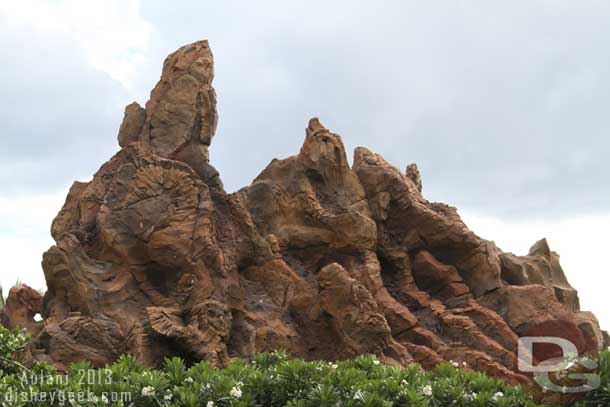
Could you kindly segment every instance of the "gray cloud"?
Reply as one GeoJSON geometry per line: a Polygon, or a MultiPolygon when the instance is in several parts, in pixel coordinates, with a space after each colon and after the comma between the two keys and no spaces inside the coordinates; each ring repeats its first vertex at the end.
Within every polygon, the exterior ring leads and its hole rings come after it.
{"type": "Polygon", "coordinates": [[[3,63],[0,85],[3,94],[0,100],[0,122],[2,126],[2,146],[0,150],[0,182],[3,196],[13,198],[34,193],[47,193],[66,188],[76,178],[87,179],[116,151],[116,135],[127,94],[119,84],[104,73],[90,69],[83,53],[70,39],[60,36],[51,36],[4,25],[0,30],[0,49],[2,53],[3,63]]]}
{"type": "Polygon", "coordinates": [[[342,134],[347,146],[367,145],[401,168],[411,161],[419,162],[428,196],[487,214],[521,217],[561,216],[606,211],[610,196],[606,160],[610,151],[608,109],[610,90],[610,60],[608,48],[610,8],[607,2],[559,2],[537,1],[497,2],[385,2],[381,4],[346,2],[308,2],[308,6],[266,2],[253,4],[229,3],[220,8],[197,4],[178,6],[172,13],[149,3],[143,14],[158,30],[159,57],[178,44],[209,37],[217,60],[217,81],[221,118],[212,156],[230,190],[240,187],[261,170],[271,158],[293,154],[299,149],[307,117],[318,114],[329,127],[342,134]]]}
{"type": "MultiPolygon", "coordinates": [[[[146,1],[141,15],[154,26],[148,65],[135,83],[140,102],[145,102],[149,91],[158,78],[162,59],[179,45],[208,37],[216,58],[220,121],[211,152],[212,162],[219,170],[228,190],[234,190],[250,182],[272,158],[296,154],[303,139],[307,119],[316,114],[331,129],[341,134],[349,150],[360,144],[368,147],[403,169],[409,161],[419,163],[427,197],[480,213],[518,218],[556,217],[607,211],[610,194],[606,162],[610,149],[609,132],[610,59],[608,51],[610,4],[601,0],[589,2],[526,0],[509,2],[410,1],[366,2],[307,2],[306,6],[285,2],[180,2],[169,8],[163,2],[146,1]]],[[[14,45],[14,58],[6,60],[15,77],[1,77],[3,90],[11,80],[11,97],[3,97],[2,122],[10,122],[8,142],[3,141],[2,159],[29,168],[17,177],[29,188],[38,188],[42,179],[45,185],[63,185],[66,180],[98,167],[116,148],[115,136],[122,114],[112,103],[125,94],[104,76],[87,70],[81,60],[71,60],[69,46],[40,42],[47,63],[56,69],[20,76],[25,51],[14,45]],[[37,143],[33,148],[21,142],[26,133],[37,143]]]]}

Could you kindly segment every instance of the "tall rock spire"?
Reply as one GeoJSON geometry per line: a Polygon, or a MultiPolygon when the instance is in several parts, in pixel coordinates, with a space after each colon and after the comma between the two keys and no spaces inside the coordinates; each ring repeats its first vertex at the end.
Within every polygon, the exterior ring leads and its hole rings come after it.
{"type": "Polygon", "coordinates": [[[165,158],[170,158],[185,162],[197,169],[209,161],[208,149],[214,136],[217,124],[216,95],[212,83],[214,75],[214,59],[207,40],[203,40],[182,47],[167,57],[164,63],[161,78],[152,91],[145,110],[134,102],[126,107],[124,119],[119,132],[119,144],[123,147],[135,142],[143,152],[149,152],[165,158]]]}

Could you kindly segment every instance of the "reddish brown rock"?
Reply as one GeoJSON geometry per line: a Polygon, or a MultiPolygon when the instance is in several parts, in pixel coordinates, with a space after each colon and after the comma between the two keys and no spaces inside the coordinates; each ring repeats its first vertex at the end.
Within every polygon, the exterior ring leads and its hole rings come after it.
{"type": "Polygon", "coordinates": [[[321,269],[318,276],[320,287],[319,299],[321,307],[332,319],[333,326],[347,346],[353,350],[355,354],[380,353],[387,347],[390,337],[390,329],[384,317],[380,312],[377,304],[368,290],[359,282],[350,277],[346,270],[340,264],[333,263],[321,269]]]}
{"type": "Polygon", "coordinates": [[[119,144],[122,148],[129,144],[137,141],[142,128],[146,119],[146,110],[141,107],[137,102],[134,102],[125,108],[124,118],[119,130],[118,139],[119,144]]]}
{"type": "Polygon", "coordinates": [[[194,168],[208,160],[208,149],[214,135],[217,122],[216,97],[212,82],[214,75],[213,57],[207,41],[200,41],[181,48],[167,57],[164,63],[161,79],[151,92],[151,96],[146,105],[146,117],[141,130],[139,140],[142,148],[163,157],[175,157],[190,163],[194,168]]]}
{"type": "Polygon", "coordinates": [[[416,185],[396,168],[387,163],[382,157],[359,146],[354,155],[354,170],[365,190],[368,201],[379,201],[381,195],[389,194],[383,201],[385,205],[379,209],[381,216],[377,225],[383,235],[382,240],[394,245],[390,250],[411,252],[415,250],[425,248],[443,263],[454,266],[476,297],[502,286],[500,261],[499,257],[500,251],[493,243],[480,239],[463,224],[458,215],[456,209],[442,204],[430,203],[423,198],[416,185]]]}
{"type": "Polygon", "coordinates": [[[577,292],[571,286],[567,280],[559,262],[559,255],[551,251],[546,240],[542,239],[533,245],[527,256],[516,256],[511,253],[502,253],[500,257],[502,264],[502,278],[508,283],[512,285],[522,285],[539,284],[553,289],[556,299],[574,312],[578,312],[580,308],[577,292]]]}
{"type": "Polygon", "coordinates": [[[423,187],[422,182],[421,175],[417,166],[417,164],[413,163],[412,163],[407,166],[406,173],[407,178],[411,180],[421,194],[423,187]]]}
{"type": "Polygon", "coordinates": [[[341,137],[324,127],[317,118],[310,119],[299,154],[283,159],[274,159],[250,185],[230,195],[224,191],[218,172],[209,164],[209,149],[217,123],[212,54],[206,40],[182,47],[166,59],[161,77],[144,109],[136,104],[128,105],[119,133],[120,151],[101,167],[90,183],[75,183],[51,228],[56,244],[42,258],[48,289],[42,311],[46,326],[34,338],[32,357],[62,366],[79,359],[88,359],[101,366],[128,352],[147,365],[158,365],[166,355],[180,355],[190,360],[207,359],[219,367],[234,358],[283,347],[299,358],[336,360],[372,351],[389,363],[405,364],[415,359],[427,368],[450,358],[514,383],[529,382],[516,368],[515,352],[519,334],[556,333],[561,326],[584,352],[594,353],[603,346],[604,337],[594,316],[579,310],[577,293],[567,282],[556,253],[551,252],[545,240],[538,242],[526,257],[505,253],[467,228],[453,207],[427,201],[421,194],[421,176],[414,165],[405,174],[365,148],[357,147],[351,169],[341,137]]]}
{"type": "Polygon", "coordinates": [[[553,291],[547,287],[540,285],[512,286],[508,285],[489,293],[478,299],[479,303],[488,308],[497,312],[518,335],[522,335],[546,321],[568,321],[576,325],[576,320],[569,310],[560,304],[553,295],[553,291]]]}
{"type": "Polygon", "coordinates": [[[413,264],[413,276],[418,287],[443,300],[446,300],[470,294],[470,290],[464,283],[456,268],[452,266],[445,265],[441,263],[429,252],[425,250],[421,250],[415,256],[413,264]]]}
{"type": "Polygon", "coordinates": [[[43,300],[43,295],[37,291],[24,284],[18,284],[10,289],[9,293],[4,305],[0,310],[0,323],[4,326],[10,329],[23,328],[35,334],[40,331],[43,323],[35,321],[36,314],[40,314],[42,310],[43,300]]]}

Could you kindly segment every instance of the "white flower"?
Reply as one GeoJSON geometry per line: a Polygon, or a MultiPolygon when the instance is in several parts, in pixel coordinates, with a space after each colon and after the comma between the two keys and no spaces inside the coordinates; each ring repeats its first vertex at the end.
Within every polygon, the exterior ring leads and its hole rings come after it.
{"type": "Polygon", "coordinates": [[[172,393],[169,393],[169,392],[165,394],[164,399],[166,401],[171,401],[173,397],[172,393]]]}
{"type": "Polygon", "coordinates": [[[193,383],[193,381],[194,381],[192,377],[186,377],[184,381],[188,383],[193,383]]]}
{"type": "Polygon", "coordinates": [[[329,366],[333,369],[337,369],[338,367],[338,365],[336,364],[332,364],[329,366]]]}
{"type": "Polygon", "coordinates": [[[467,401],[473,401],[477,398],[477,394],[473,392],[472,392],[465,395],[464,398],[467,401]]]}
{"type": "Polygon", "coordinates": [[[425,385],[427,386],[423,387],[422,392],[424,395],[429,397],[432,396],[432,387],[429,385],[425,385]]]}
{"type": "Polygon", "coordinates": [[[155,391],[153,387],[149,386],[142,388],[142,396],[147,397],[152,397],[155,395],[155,391]]]}
{"type": "Polygon", "coordinates": [[[215,403],[212,401],[208,401],[206,405],[206,407],[214,407],[215,403]]]}
{"type": "Polygon", "coordinates": [[[402,386],[407,386],[408,384],[408,382],[407,381],[403,379],[400,383],[402,386]]]}
{"type": "Polygon", "coordinates": [[[109,400],[106,395],[102,395],[101,398],[104,404],[109,404],[109,400]]]}
{"type": "Polygon", "coordinates": [[[468,367],[468,363],[464,361],[463,363],[462,361],[462,366],[464,367],[468,367]]]}
{"type": "Polygon", "coordinates": [[[363,400],[364,395],[362,391],[360,390],[358,390],[355,394],[354,396],[354,400],[363,400]]]}
{"type": "Polygon", "coordinates": [[[492,398],[493,401],[497,401],[503,397],[504,396],[503,392],[496,392],[492,398]]]}
{"type": "Polygon", "coordinates": [[[376,365],[380,365],[381,362],[378,360],[373,360],[373,364],[376,365]]]}
{"type": "Polygon", "coordinates": [[[451,363],[454,368],[458,368],[459,367],[459,363],[452,361],[451,362],[451,363]]]}
{"type": "Polygon", "coordinates": [[[230,396],[237,399],[241,398],[242,394],[242,392],[240,388],[238,387],[233,387],[230,392],[230,396]]]}

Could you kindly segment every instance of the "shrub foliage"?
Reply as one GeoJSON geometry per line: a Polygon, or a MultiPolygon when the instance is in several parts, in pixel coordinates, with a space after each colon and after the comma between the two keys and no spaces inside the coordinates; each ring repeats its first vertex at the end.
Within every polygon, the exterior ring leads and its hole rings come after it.
{"type": "MultiPolygon", "coordinates": [[[[512,387],[483,374],[471,372],[451,363],[441,364],[434,371],[426,372],[416,365],[401,367],[385,365],[372,356],[361,356],[349,361],[328,362],[291,359],[282,351],[258,354],[249,362],[237,359],[224,369],[216,369],[204,361],[189,367],[178,357],[165,359],[162,369],[149,369],[139,366],[132,356],[126,355],[105,369],[93,369],[89,363],[83,362],[72,365],[67,375],[59,374],[51,366],[39,364],[29,369],[14,360],[14,354],[23,349],[28,339],[25,334],[0,328],[0,350],[1,354],[0,387],[1,405],[6,406],[74,406],[155,407],[388,407],[461,407],[465,406],[486,407],[539,407],[520,387],[512,387]]],[[[610,405],[610,387],[608,383],[610,368],[610,357],[606,353],[602,359],[604,374],[602,387],[578,405],[610,405]]]]}

